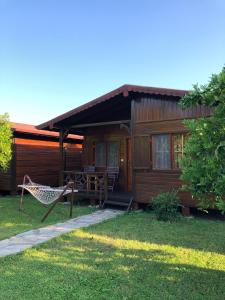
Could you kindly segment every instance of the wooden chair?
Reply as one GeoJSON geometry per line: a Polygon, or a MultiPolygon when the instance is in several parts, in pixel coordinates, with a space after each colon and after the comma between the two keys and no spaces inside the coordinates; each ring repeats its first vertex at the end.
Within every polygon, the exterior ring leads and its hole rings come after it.
{"type": "Polygon", "coordinates": [[[83,172],[95,172],[95,166],[89,165],[88,166],[84,166],[83,170],[85,171],[83,172]]]}
{"type": "Polygon", "coordinates": [[[108,181],[108,190],[113,192],[116,184],[118,182],[119,174],[119,167],[108,167],[106,171],[107,171],[108,181]]]}

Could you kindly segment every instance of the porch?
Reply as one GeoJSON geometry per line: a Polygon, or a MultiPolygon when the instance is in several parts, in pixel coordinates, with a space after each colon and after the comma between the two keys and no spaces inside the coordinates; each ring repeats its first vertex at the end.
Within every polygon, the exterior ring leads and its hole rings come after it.
{"type": "Polygon", "coordinates": [[[80,196],[98,200],[102,205],[114,201],[114,203],[125,207],[129,206],[132,190],[132,136],[131,113],[131,99],[127,86],[123,86],[115,91],[100,97],[69,112],[39,126],[41,128],[49,128],[49,130],[58,131],[60,135],[60,186],[69,180],[73,180],[77,186],[80,196]],[[83,137],[81,169],[74,170],[70,166],[65,164],[66,156],[64,141],[69,134],[77,134],[83,137]],[[113,174],[107,170],[110,168],[118,168],[118,174],[115,186],[111,185],[110,178],[113,174]],[[86,166],[94,169],[92,170],[85,170],[86,166]]]}
{"type": "Polygon", "coordinates": [[[63,171],[64,184],[65,184],[72,180],[75,184],[75,187],[78,191],[77,196],[87,199],[95,203],[97,202],[102,209],[106,206],[117,206],[125,208],[128,212],[130,210],[133,201],[133,197],[131,192],[124,191],[117,188],[117,182],[119,174],[111,171],[112,172],[86,171],[63,171]]]}

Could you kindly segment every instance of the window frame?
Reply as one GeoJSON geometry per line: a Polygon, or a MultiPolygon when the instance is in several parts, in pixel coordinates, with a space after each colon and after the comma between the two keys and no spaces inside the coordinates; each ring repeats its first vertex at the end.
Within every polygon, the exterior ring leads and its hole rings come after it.
{"type": "Polygon", "coordinates": [[[106,168],[107,166],[107,146],[105,142],[99,141],[97,142],[95,142],[94,147],[94,163],[95,167],[102,168],[106,168]],[[102,144],[104,147],[103,152],[104,150],[104,161],[102,165],[98,165],[97,167],[96,163],[97,159],[96,161],[96,156],[97,144],[102,144]]]}
{"type": "Polygon", "coordinates": [[[151,167],[152,171],[161,172],[161,171],[165,172],[169,172],[174,171],[176,172],[181,170],[181,168],[175,167],[176,163],[175,161],[174,144],[174,139],[173,137],[177,135],[181,135],[183,140],[182,145],[182,155],[184,151],[184,144],[186,135],[187,137],[187,133],[186,131],[178,132],[180,131],[176,132],[162,132],[152,133],[150,137],[150,155],[151,167]],[[153,146],[154,137],[153,139],[154,136],[165,135],[165,134],[169,136],[170,150],[170,168],[166,168],[162,169],[154,168],[154,144],[153,146]]]}
{"type": "Polygon", "coordinates": [[[155,170],[163,171],[167,171],[171,170],[172,161],[171,152],[171,138],[170,134],[164,133],[160,133],[162,134],[153,134],[152,137],[152,143],[151,147],[152,157],[151,155],[152,159],[152,169],[155,170]],[[158,168],[154,167],[155,161],[154,162],[154,157],[156,157],[156,152],[158,151],[155,151],[155,146],[154,139],[157,137],[162,136],[166,136],[164,135],[168,136],[168,141],[169,151],[168,156],[170,160],[169,163],[169,167],[167,168],[158,168]]]}
{"type": "Polygon", "coordinates": [[[181,170],[181,168],[176,166],[177,162],[176,164],[175,157],[175,153],[181,153],[181,155],[182,157],[184,153],[185,137],[188,135],[184,133],[174,133],[172,134],[171,135],[172,140],[171,142],[171,146],[173,151],[172,152],[172,170],[181,170]],[[175,151],[174,146],[175,145],[174,138],[177,135],[181,135],[182,141],[182,146],[181,151],[175,151]]]}
{"type": "Polygon", "coordinates": [[[110,143],[116,142],[117,144],[118,142],[118,152],[117,167],[121,166],[120,165],[120,147],[121,149],[120,141],[118,140],[112,140],[104,141],[98,140],[100,141],[95,141],[93,144],[93,165],[97,168],[106,168],[111,167],[108,164],[109,151],[110,147],[110,143]],[[97,166],[96,163],[96,144],[99,143],[104,143],[105,145],[105,161],[104,165],[100,166],[97,166]]]}

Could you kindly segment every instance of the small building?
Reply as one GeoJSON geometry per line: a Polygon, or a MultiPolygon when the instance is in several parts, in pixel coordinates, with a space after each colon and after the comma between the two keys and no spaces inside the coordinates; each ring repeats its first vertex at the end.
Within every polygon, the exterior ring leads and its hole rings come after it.
{"type": "MultiPolygon", "coordinates": [[[[10,167],[7,172],[0,172],[0,192],[15,193],[17,192],[17,185],[22,183],[24,175],[28,174],[34,182],[54,186],[58,186],[61,165],[60,164],[61,161],[59,147],[59,134],[55,132],[39,130],[32,125],[17,123],[12,123],[11,126],[13,133],[13,145],[12,143],[13,154],[10,167]]],[[[65,140],[64,147],[64,164],[63,168],[66,170],[76,170],[81,168],[82,143],[84,139],[80,136],[72,134],[69,134],[65,140]]]]}
{"type": "MultiPolygon", "coordinates": [[[[151,202],[152,198],[159,193],[172,190],[181,186],[179,160],[182,155],[187,131],[182,120],[204,116],[209,116],[211,112],[209,108],[201,106],[182,110],[178,102],[188,91],[182,90],[160,88],[129,85],[124,85],[119,88],[108,93],[98,98],[38,126],[38,129],[60,132],[61,137],[67,132],[84,136],[83,158],[82,160],[83,166],[94,166],[96,172],[103,171],[110,167],[119,167],[118,190],[131,193],[137,204],[151,202]]],[[[197,205],[189,193],[181,192],[180,197],[184,206],[189,207],[197,205]]]]}

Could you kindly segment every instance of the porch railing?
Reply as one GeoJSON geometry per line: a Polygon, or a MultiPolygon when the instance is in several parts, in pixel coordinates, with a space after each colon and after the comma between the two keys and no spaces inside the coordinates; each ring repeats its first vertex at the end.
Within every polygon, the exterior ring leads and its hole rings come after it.
{"type": "Polygon", "coordinates": [[[78,190],[78,194],[80,193],[84,194],[88,197],[94,196],[98,198],[99,198],[100,204],[102,204],[103,199],[106,200],[108,199],[108,176],[107,172],[89,172],[69,171],[65,171],[63,172],[64,178],[64,182],[65,184],[70,181],[73,181],[76,189],[78,190]]]}

